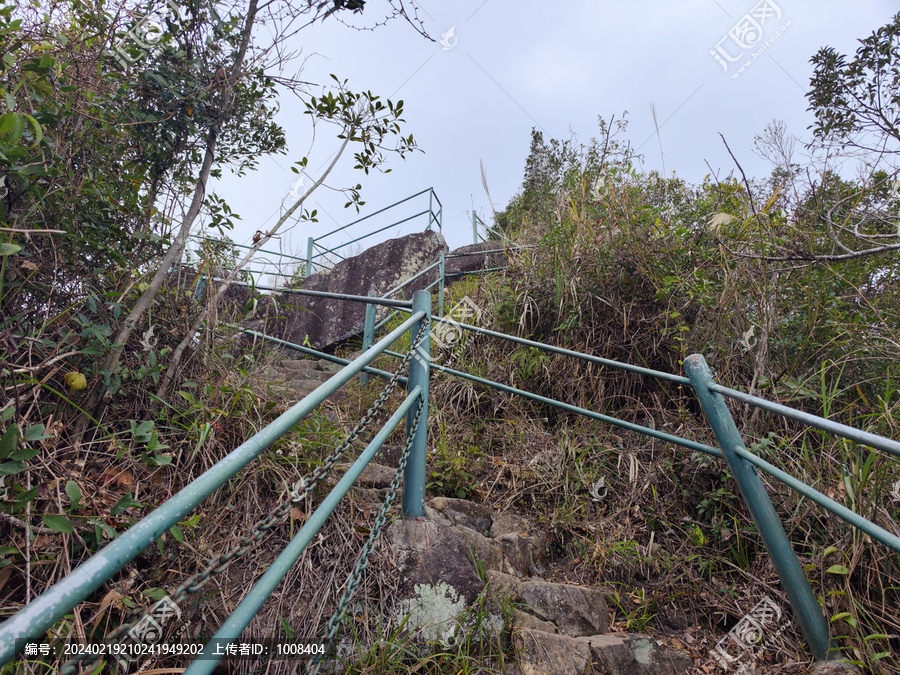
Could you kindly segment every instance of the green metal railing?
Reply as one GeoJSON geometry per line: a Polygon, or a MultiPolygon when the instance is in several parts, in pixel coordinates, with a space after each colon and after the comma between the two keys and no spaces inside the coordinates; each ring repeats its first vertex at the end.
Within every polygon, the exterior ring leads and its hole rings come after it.
{"type": "MultiPolygon", "coordinates": [[[[507,340],[543,351],[573,357],[596,364],[693,388],[718,442],[718,448],[622,420],[443,366],[432,362],[431,369],[539,402],[726,460],[760,534],[814,658],[818,661],[839,658],[838,646],[831,640],[828,622],[815,596],[756,469],[761,470],[900,554],[900,537],[849,509],[747,450],[724,400],[726,396],[870,447],[900,457],[900,442],[867,432],[719,385],[715,382],[703,356],[696,354],[684,359],[686,377],[598,357],[482,328],[444,317],[434,319],[434,325],[443,324],[475,333],[507,340]]],[[[403,356],[386,349],[385,355],[403,356]]]]}
{"type": "Polygon", "coordinates": [[[430,231],[435,224],[440,232],[442,225],[442,205],[433,188],[428,188],[356,220],[317,237],[309,237],[307,244],[306,269],[306,277],[311,275],[317,259],[330,255],[340,256],[337,251],[372,236],[421,217],[428,216],[425,231],[430,231]],[[426,194],[428,195],[428,208],[374,230],[366,234],[327,249],[318,243],[324,239],[332,236],[362,222],[379,215],[426,194]]]}
{"type": "MultiPolygon", "coordinates": [[[[160,537],[357,374],[367,371],[390,379],[387,388],[342,445],[317,470],[295,483],[290,499],[282,503],[247,536],[173,593],[172,600],[176,603],[196,592],[215,574],[249,550],[252,544],[285,518],[292,505],[302,501],[365,428],[379,407],[384,405],[394,383],[406,383],[408,395],[329,494],[214,635],[211,642],[234,643],[295,562],[397,425],[406,418],[406,442],[392,490],[403,478],[402,511],[405,517],[415,518],[424,515],[426,424],[419,422],[427,418],[429,366],[429,328],[432,297],[426,292],[416,292],[412,301],[384,300],[315,292],[307,293],[339,300],[360,301],[410,309],[411,316],[352,362],[319,353],[315,356],[346,363],[345,367],[147,516],[136,523],[29,604],[0,625],[0,666],[7,664],[24,646],[24,640],[38,638],[160,537]],[[408,332],[410,347],[403,364],[409,366],[409,378],[369,368],[370,363],[408,332]]],[[[338,609],[345,612],[373,544],[386,518],[389,499],[384,506],[347,588],[338,609]]],[[[193,661],[186,672],[192,675],[212,672],[220,658],[211,654],[207,643],[203,656],[193,661]]],[[[109,634],[109,638],[121,637],[133,624],[124,624],[109,634]]],[[[340,618],[337,614],[329,624],[329,639],[334,637],[340,618]]],[[[308,348],[265,337],[308,354],[308,348]]],[[[77,660],[65,665],[62,672],[76,672],[77,660]]]]}
{"type": "Polygon", "coordinates": [[[472,218],[473,244],[489,241],[486,237],[480,234],[478,227],[479,223],[485,230],[487,234],[489,232],[488,228],[478,215],[473,210],[472,218]]]}
{"type": "MultiPolygon", "coordinates": [[[[386,297],[410,285],[412,278],[381,297],[354,296],[299,289],[277,289],[310,296],[365,303],[367,307],[363,354],[352,362],[245,328],[244,333],[314,356],[345,364],[344,369],[173,497],[0,626],[0,665],[7,663],[15,654],[17,638],[38,637],[263,451],[351,378],[367,374],[402,383],[403,377],[369,366],[381,354],[402,358],[409,365],[408,396],[354,464],[213,637],[233,641],[237,639],[390,433],[405,416],[408,453],[401,464],[403,479],[402,511],[406,517],[424,516],[425,456],[427,425],[416,423],[428,417],[428,379],[431,369],[726,460],[772,560],[814,658],[819,661],[838,656],[826,620],[757,470],[763,471],[900,554],[900,538],[748,451],[725,403],[727,397],[803,423],[900,458],[900,442],[880,436],[719,385],[700,354],[685,358],[685,375],[667,373],[546,344],[443,317],[433,317],[429,291],[415,292],[412,302],[386,297]],[[443,326],[510,341],[521,345],[693,389],[716,438],[718,447],[623,420],[440,365],[432,356],[430,338],[432,326],[438,337],[443,326]],[[375,309],[380,305],[411,316],[375,343],[375,309]],[[388,347],[409,332],[411,349],[406,354],[393,351],[388,347]]],[[[191,675],[212,672],[215,660],[196,660],[187,671],[191,675]]],[[[338,607],[346,607],[355,584],[348,582],[348,590],[338,607]]],[[[337,625],[333,616],[327,634],[333,637],[337,625]]],[[[440,259],[418,275],[442,266],[440,259]]]]}
{"type": "MultiPolygon", "coordinates": [[[[493,272],[503,270],[505,266],[485,268],[446,275],[445,266],[448,259],[463,257],[485,256],[527,248],[526,246],[518,246],[466,253],[450,254],[440,253],[438,260],[424,268],[416,274],[380,296],[384,300],[398,293],[421,277],[437,267],[438,271],[436,279],[425,286],[423,290],[430,291],[436,286],[438,287],[438,316],[444,316],[445,289],[447,280],[461,276],[493,272]]],[[[371,316],[367,313],[363,339],[365,344],[367,340],[371,343],[371,339],[377,331],[397,316],[397,309],[391,312],[376,324],[374,310],[371,316]]]]}
{"type": "MultiPolygon", "coordinates": [[[[285,273],[282,266],[294,264],[298,267],[306,265],[306,258],[300,257],[269,249],[258,249],[252,263],[263,269],[243,268],[239,271],[248,275],[255,281],[260,281],[264,276],[285,277],[293,276],[293,273],[285,273]],[[277,260],[272,260],[266,256],[277,256],[277,260]]],[[[225,248],[235,248],[247,250],[252,250],[253,246],[226,241],[203,235],[191,235],[189,239],[203,243],[218,244],[225,248]]],[[[202,291],[207,279],[207,275],[201,272],[198,276],[198,288],[202,291]]],[[[192,251],[199,256],[202,263],[202,251],[192,251]]],[[[231,272],[231,268],[221,266],[216,269],[221,269],[231,272]]]]}

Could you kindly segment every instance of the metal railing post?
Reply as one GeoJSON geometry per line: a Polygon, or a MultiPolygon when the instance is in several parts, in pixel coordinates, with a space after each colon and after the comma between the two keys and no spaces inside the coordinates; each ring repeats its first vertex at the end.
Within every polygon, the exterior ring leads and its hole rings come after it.
{"type": "Polygon", "coordinates": [[[305,276],[308,277],[312,274],[312,270],[315,238],[309,236],[308,241],[306,264],[306,272],[305,276]]]}
{"type": "Polygon", "coordinates": [[[708,366],[702,355],[694,354],[684,359],[684,368],[727,461],[778,574],[781,582],[815,659],[819,662],[828,658],[831,643],[828,622],[812,590],[762,482],[754,467],[736,453],[738,449],[747,450],[722,396],[708,389],[714,382],[708,366]]]}
{"type": "Polygon", "coordinates": [[[429,194],[428,225],[425,231],[431,231],[432,223],[434,219],[433,204],[433,189],[429,189],[429,194]]]}
{"type": "MultiPolygon", "coordinates": [[[[364,353],[372,346],[374,338],[374,330],[376,314],[376,305],[367,302],[366,306],[362,350],[364,353]]],[[[367,385],[369,381],[369,374],[363,371],[360,375],[360,384],[367,385]]],[[[375,291],[370,291],[368,296],[376,296],[375,291]]]]}
{"type": "Polygon", "coordinates": [[[477,216],[473,209],[472,218],[473,240],[473,244],[478,244],[477,220],[477,216]]]}
{"type": "Polygon", "coordinates": [[[444,300],[445,278],[445,255],[442,251],[439,256],[439,316],[444,317],[444,300]]]}
{"type": "MultiPolygon", "coordinates": [[[[412,391],[416,386],[421,386],[423,407],[419,424],[416,430],[403,478],[402,512],[405,518],[424,517],[425,468],[427,439],[428,401],[428,388],[430,369],[430,335],[427,335],[409,364],[408,391],[412,391]]],[[[431,315],[432,303],[431,294],[426,291],[417,291],[413,296],[412,312],[424,311],[427,316],[431,315]]],[[[413,344],[420,329],[426,319],[422,318],[410,328],[410,344],[413,344]]],[[[415,417],[415,410],[411,409],[407,416],[406,435],[410,435],[415,417]]]]}

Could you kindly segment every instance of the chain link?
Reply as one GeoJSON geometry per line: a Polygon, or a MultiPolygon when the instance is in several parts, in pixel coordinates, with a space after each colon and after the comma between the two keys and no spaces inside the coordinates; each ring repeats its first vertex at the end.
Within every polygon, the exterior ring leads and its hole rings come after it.
{"type": "Polygon", "coordinates": [[[388,513],[393,503],[411,452],[412,445],[424,408],[424,398],[419,398],[416,413],[401,454],[399,464],[366,543],[361,551],[353,570],[347,582],[346,588],[334,613],[327,623],[323,650],[314,656],[310,663],[308,675],[317,675],[325,654],[329,651],[339,628],[353,599],[357,587],[368,564],[370,556],[386,522],[388,513]]]}
{"type": "MultiPolygon", "coordinates": [[[[234,562],[250,550],[256,542],[265,537],[271,530],[282,522],[292,507],[303,501],[308,493],[312,491],[349,448],[351,444],[359,438],[396,388],[398,381],[427,335],[430,317],[426,314],[416,340],[375,401],[340,445],[308,476],[297,481],[289,492],[290,497],[275,508],[269,515],[257,522],[250,534],[243,537],[229,549],[212,560],[202,572],[196,573],[178,587],[170,597],[173,602],[177,604],[202,589],[214,574],[221,574],[234,562]]],[[[63,675],[74,675],[80,662],[85,668],[99,660],[99,655],[80,654],[64,663],[59,671],[63,675]]],[[[132,615],[131,620],[124,622],[107,634],[106,639],[115,639],[133,628],[137,621],[132,615]]],[[[408,450],[405,446],[401,465],[405,466],[408,450]]],[[[415,419],[417,424],[421,412],[422,400],[415,419]]],[[[392,482],[392,494],[397,490],[392,482]]]]}

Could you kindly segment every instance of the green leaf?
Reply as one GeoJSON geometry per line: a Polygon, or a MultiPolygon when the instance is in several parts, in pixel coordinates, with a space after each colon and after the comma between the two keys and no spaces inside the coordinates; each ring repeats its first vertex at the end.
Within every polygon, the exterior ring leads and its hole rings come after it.
{"type": "Polygon", "coordinates": [[[15,499],[18,504],[24,504],[34,500],[37,496],[39,488],[35,487],[21,494],[15,499]]]}
{"type": "Polygon", "coordinates": [[[842,565],[836,565],[833,565],[826,570],[826,572],[834,574],[850,575],[850,570],[846,567],[842,565]]]}
{"type": "Polygon", "coordinates": [[[195,514],[189,518],[180,522],[179,525],[190,528],[195,528],[199,524],[200,518],[200,514],[195,514]]]}
{"type": "Polygon", "coordinates": [[[33,129],[35,138],[34,142],[31,147],[36,147],[40,143],[43,138],[43,134],[41,125],[30,115],[23,113],[21,114],[31,125],[33,129]]]}
{"type": "Polygon", "coordinates": [[[180,543],[184,543],[184,537],[182,529],[176,525],[173,525],[169,530],[175,539],[180,543]]]}
{"type": "Polygon", "coordinates": [[[18,142],[24,130],[24,120],[21,115],[14,113],[6,113],[12,116],[12,129],[5,133],[0,133],[0,136],[8,134],[7,143],[11,146],[15,146],[18,142]]]}
{"type": "Polygon", "coordinates": [[[168,455],[164,454],[153,456],[152,461],[158,466],[166,466],[172,464],[172,457],[168,455]]]}
{"type": "Polygon", "coordinates": [[[18,461],[22,461],[30,459],[37,456],[41,451],[37,448],[24,447],[10,454],[9,459],[18,461]]]}
{"type": "Polygon", "coordinates": [[[857,627],[857,622],[854,616],[848,612],[841,612],[834,615],[831,619],[832,622],[841,620],[845,621],[853,627],[857,627]]]}
{"type": "Polygon", "coordinates": [[[150,588],[143,591],[143,594],[153,600],[158,601],[162,600],[167,597],[167,592],[163,588],[153,587],[155,588],[150,588]]]}
{"type": "Polygon", "coordinates": [[[9,476],[27,470],[27,465],[20,461],[13,461],[0,464],[0,476],[9,476]]]}
{"type": "MultiPolygon", "coordinates": [[[[105,522],[96,518],[91,518],[88,522],[95,527],[95,533],[99,530],[107,535],[111,539],[115,539],[118,535],[115,529],[105,522]]],[[[98,541],[100,540],[100,535],[99,532],[96,536],[98,541]]]]}
{"type": "Polygon", "coordinates": [[[44,440],[52,436],[44,435],[46,427],[42,424],[28,426],[23,436],[25,440],[30,442],[44,440]]]}
{"type": "Polygon", "coordinates": [[[5,459],[14,451],[17,445],[19,436],[19,431],[18,426],[14,424],[8,428],[0,439],[0,460],[5,459]]]}
{"type": "Polygon", "coordinates": [[[145,421],[139,425],[135,425],[132,421],[132,432],[135,438],[142,437],[146,436],[153,428],[154,424],[153,421],[145,421]]]}
{"type": "Polygon", "coordinates": [[[63,533],[74,533],[74,528],[68,517],[57,515],[46,515],[42,517],[44,525],[48,528],[55,531],[63,533]]]}
{"type": "Polygon", "coordinates": [[[113,507],[110,512],[110,516],[117,516],[124,512],[127,508],[136,507],[141,508],[141,504],[133,501],[131,492],[127,492],[113,507]]]}
{"type": "Polygon", "coordinates": [[[0,256],[6,256],[15,254],[24,249],[22,246],[16,244],[3,242],[5,243],[0,243],[0,256]]]}
{"type": "MultiPolygon", "coordinates": [[[[9,112],[0,117],[0,137],[8,133],[13,129],[15,113],[9,112]]],[[[7,93],[7,104],[9,104],[9,96],[7,93]]]]}
{"type": "Polygon", "coordinates": [[[77,509],[82,497],[82,492],[78,484],[74,480],[69,480],[66,484],[65,491],[70,500],[72,509],[77,509]]]}

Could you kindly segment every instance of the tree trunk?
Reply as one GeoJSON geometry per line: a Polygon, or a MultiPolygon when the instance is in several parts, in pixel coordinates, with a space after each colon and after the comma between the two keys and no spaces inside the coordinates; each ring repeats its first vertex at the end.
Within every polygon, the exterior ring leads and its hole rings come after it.
{"type": "MultiPolygon", "coordinates": [[[[221,121],[217,121],[211,127],[207,135],[205,154],[191,204],[173,243],[161,262],[149,285],[123,322],[122,326],[102,367],[103,371],[111,374],[117,370],[125,344],[160,290],[172,266],[182,253],[193,224],[200,212],[206,193],[206,185],[215,159],[218,137],[221,127],[221,121]]],[[[257,0],[250,0],[240,48],[231,69],[229,82],[236,82],[240,74],[248,47],[257,9],[257,0]]],[[[105,388],[101,385],[94,388],[85,405],[84,410],[94,412],[94,417],[98,418],[105,388]]],[[[234,96],[233,92],[229,91],[223,109],[228,109],[234,96]]],[[[87,422],[87,416],[82,416],[79,432],[83,431],[87,422]]]]}
{"type": "Polygon", "coordinates": [[[303,203],[308,196],[321,185],[336,165],[353,134],[351,129],[345,135],[345,139],[336,156],[326,170],[315,183],[279,220],[274,227],[257,242],[253,246],[242,260],[238,262],[218,288],[215,294],[208,304],[200,313],[181,342],[176,348],[161,382],[156,396],[162,399],[177,370],[178,366],[186,349],[209,315],[210,311],[216,308],[218,303],[240,271],[251,259],[259,249],[263,247],[280,228],[303,203]]]}

